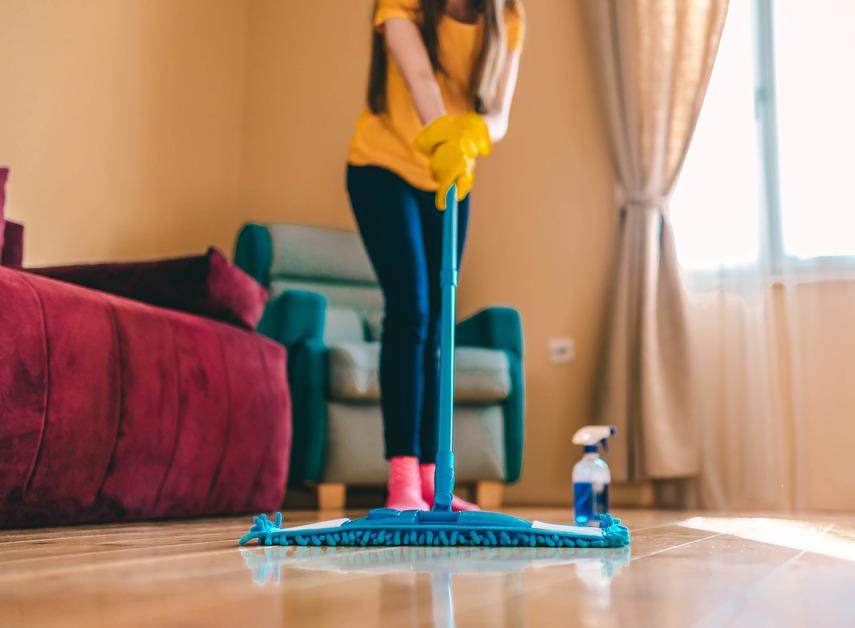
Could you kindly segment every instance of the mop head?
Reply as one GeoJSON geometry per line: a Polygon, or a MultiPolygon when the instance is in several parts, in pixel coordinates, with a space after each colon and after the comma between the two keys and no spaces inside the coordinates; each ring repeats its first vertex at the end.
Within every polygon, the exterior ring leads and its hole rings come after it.
{"type": "Polygon", "coordinates": [[[410,510],[404,511],[383,508],[370,511],[368,516],[352,520],[346,518],[286,528],[281,527],[282,517],[278,512],[275,521],[269,520],[265,514],[255,517],[249,532],[239,540],[241,546],[256,538],[259,545],[336,546],[490,546],[568,548],[618,548],[628,546],[630,542],[629,530],[609,514],[600,515],[599,528],[586,526],[574,526],[531,521],[499,513],[485,512],[445,512],[410,510]]]}

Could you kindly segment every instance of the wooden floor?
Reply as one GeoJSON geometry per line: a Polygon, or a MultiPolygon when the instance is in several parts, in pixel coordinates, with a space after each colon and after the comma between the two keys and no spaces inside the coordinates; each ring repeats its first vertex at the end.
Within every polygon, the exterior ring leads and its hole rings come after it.
{"type": "MultiPolygon", "coordinates": [[[[237,548],[236,540],[250,524],[245,518],[97,526],[0,532],[0,626],[333,626],[340,628],[367,626],[663,626],[855,626],[855,517],[773,518],[735,517],[669,512],[633,511],[622,513],[633,534],[631,550],[581,550],[429,548],[237,548]]],[[[568,521],[568,510],[518,510],[511,513],[548,521],[568,521]]],[[[288,519],[295,524],[315,519],[314,513],[293,513],[288,519]]]]}

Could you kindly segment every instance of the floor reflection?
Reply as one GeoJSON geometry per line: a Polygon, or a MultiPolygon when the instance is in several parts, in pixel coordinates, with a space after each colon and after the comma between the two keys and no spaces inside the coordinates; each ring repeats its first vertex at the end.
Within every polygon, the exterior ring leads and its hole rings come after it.
{"type": "MultiPolygon", "coordinates": [[[[290,569],[341,573],[384,574],[409,573],[430,575],[434,625],[446,627],[454,627],[454,592],[451,578],[456,575],[494,574],[507,576],[507,595],[502,597],[510,604],[522,604],[526,598],[521,576],[524,571],[563,566],[571,569],[602,608],[609,607],[611,581],[630,561],[630,548],[612,549],[493,548],[439,547],[388,547],[359,549],[335,547],[272,547],[242,547],[241,553],[255,583],[259,585],[280,585],[290,569]]],[[[517,609],[509,615],[523,617],[522,609],[517,609]]]]}

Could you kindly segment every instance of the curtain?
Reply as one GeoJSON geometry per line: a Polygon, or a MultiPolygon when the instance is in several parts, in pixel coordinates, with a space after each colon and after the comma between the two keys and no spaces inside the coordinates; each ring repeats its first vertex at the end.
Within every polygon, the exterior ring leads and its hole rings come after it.
{"type": "Polygon", "coordinates": [[[694,411],[684,299],[666,202],[688,148],[708,82],[727,9],[727,0],[586,0],[588,26],[607,119],[620,215],[618,245],[595,414],[600,422],[616,424],[618,430],[609,464],[617,481],[679,478],[696,475],[700,468],[699,432],[694,411]]]}
{"type": "Polygon", "coordinates": [[[855,361],[855,335],[849,331],[855,311],[855,281],[854,277],[821,279],[790,276],[771,281],[758,277],[735,282],[732,277],[719,278],[712,287],[708,280],[689,287],[688,317],[693,347],[693,373],[702,384],[697,390],[702,428],[703,472],[689,504],[718,509],[781,511],[855,511],[855,477],[851,472],[852,445],[855,441],[855,361]]]}
{"type": "Polygon", "coordinates": [[[790,510],[793,505],[793,486],[790,478],[792,451],[792,411],[789,330],[785,304],[786,294],[783,286],[765,289],[751,281],[742,286],[690,286],[687,311],[694,358],[691,369],[701,385],[696,388],[699,416],[701,424],[703,468],[692,504],[717,509],[751,509],[790,510]]]}
{"type": "MultiPolygon", "coordinates": [[[[855,475],[850,471],[855,432],[855,264],[806,256],[773,260],[768,230],[768,199],[761,173],[771,164],[761,158],[758,142],[755,66],[756,24],[753,3],[733,2],[730,6],[704,104],[689,151],[669,203],[685,285],[692,377],[701,433],[702,469],[697,481],[690,482],[682,504],[718,509],[774,511],[855,511],[855,475]]],[[[852,205],[845,178],[834,173],[834,148],[848,156],[855,130],[850,117],[823,110],[831,119],[823,135],[811,108],[798,118],[789,117],[801,101],[800,91],[813,81],[814,89],[807,90],[811,102],[829,102],[830,96],[817,100],[816,94],[828,89],[846,95],[847,86],[832,80],[816,69],[842,71],[852,54],[832,60],[811,44],[827,36],[828,17],[844,5],[829,5],[823,14],[812,5],[776,5],[780,21],[776,30],[779,96],[781,155],[791,167],[782,169],[783,192],[792,191],[793,179],[816,196],[782,196],[783,203],[806,219],[795,223],[819,247],[834,247],[840,230],[851,235],[851,226],[824,211],[830,204],[841,219],[852,205]],[[791,142],[793,134],[810,137],[821,145],[791,142]]],[[[840,28],[837,41],[846,41],[848,32],[840,28]]],[[[783,233],[794,227],[783,222],[783,233]]]]}

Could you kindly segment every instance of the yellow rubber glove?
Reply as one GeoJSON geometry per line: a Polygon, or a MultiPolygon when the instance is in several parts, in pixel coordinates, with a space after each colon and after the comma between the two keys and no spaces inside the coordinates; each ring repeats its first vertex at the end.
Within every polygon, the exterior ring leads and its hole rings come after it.
{"type": "Polygon", "coordinates": [[[458,200],[464,199],[471,189],[474,182],[474,167],[476,157],[489,155],[492,148],[488,127],[481,116],[475,113],[469,113],[459,117],[443,116],[430,123],[416,136],[414,143],[415,148],[430,158],[431,173],[438,186],[436,197],[436,204],[439,209],[445,209],[446,196],[451,185],[456,183],[458,200]]]}

